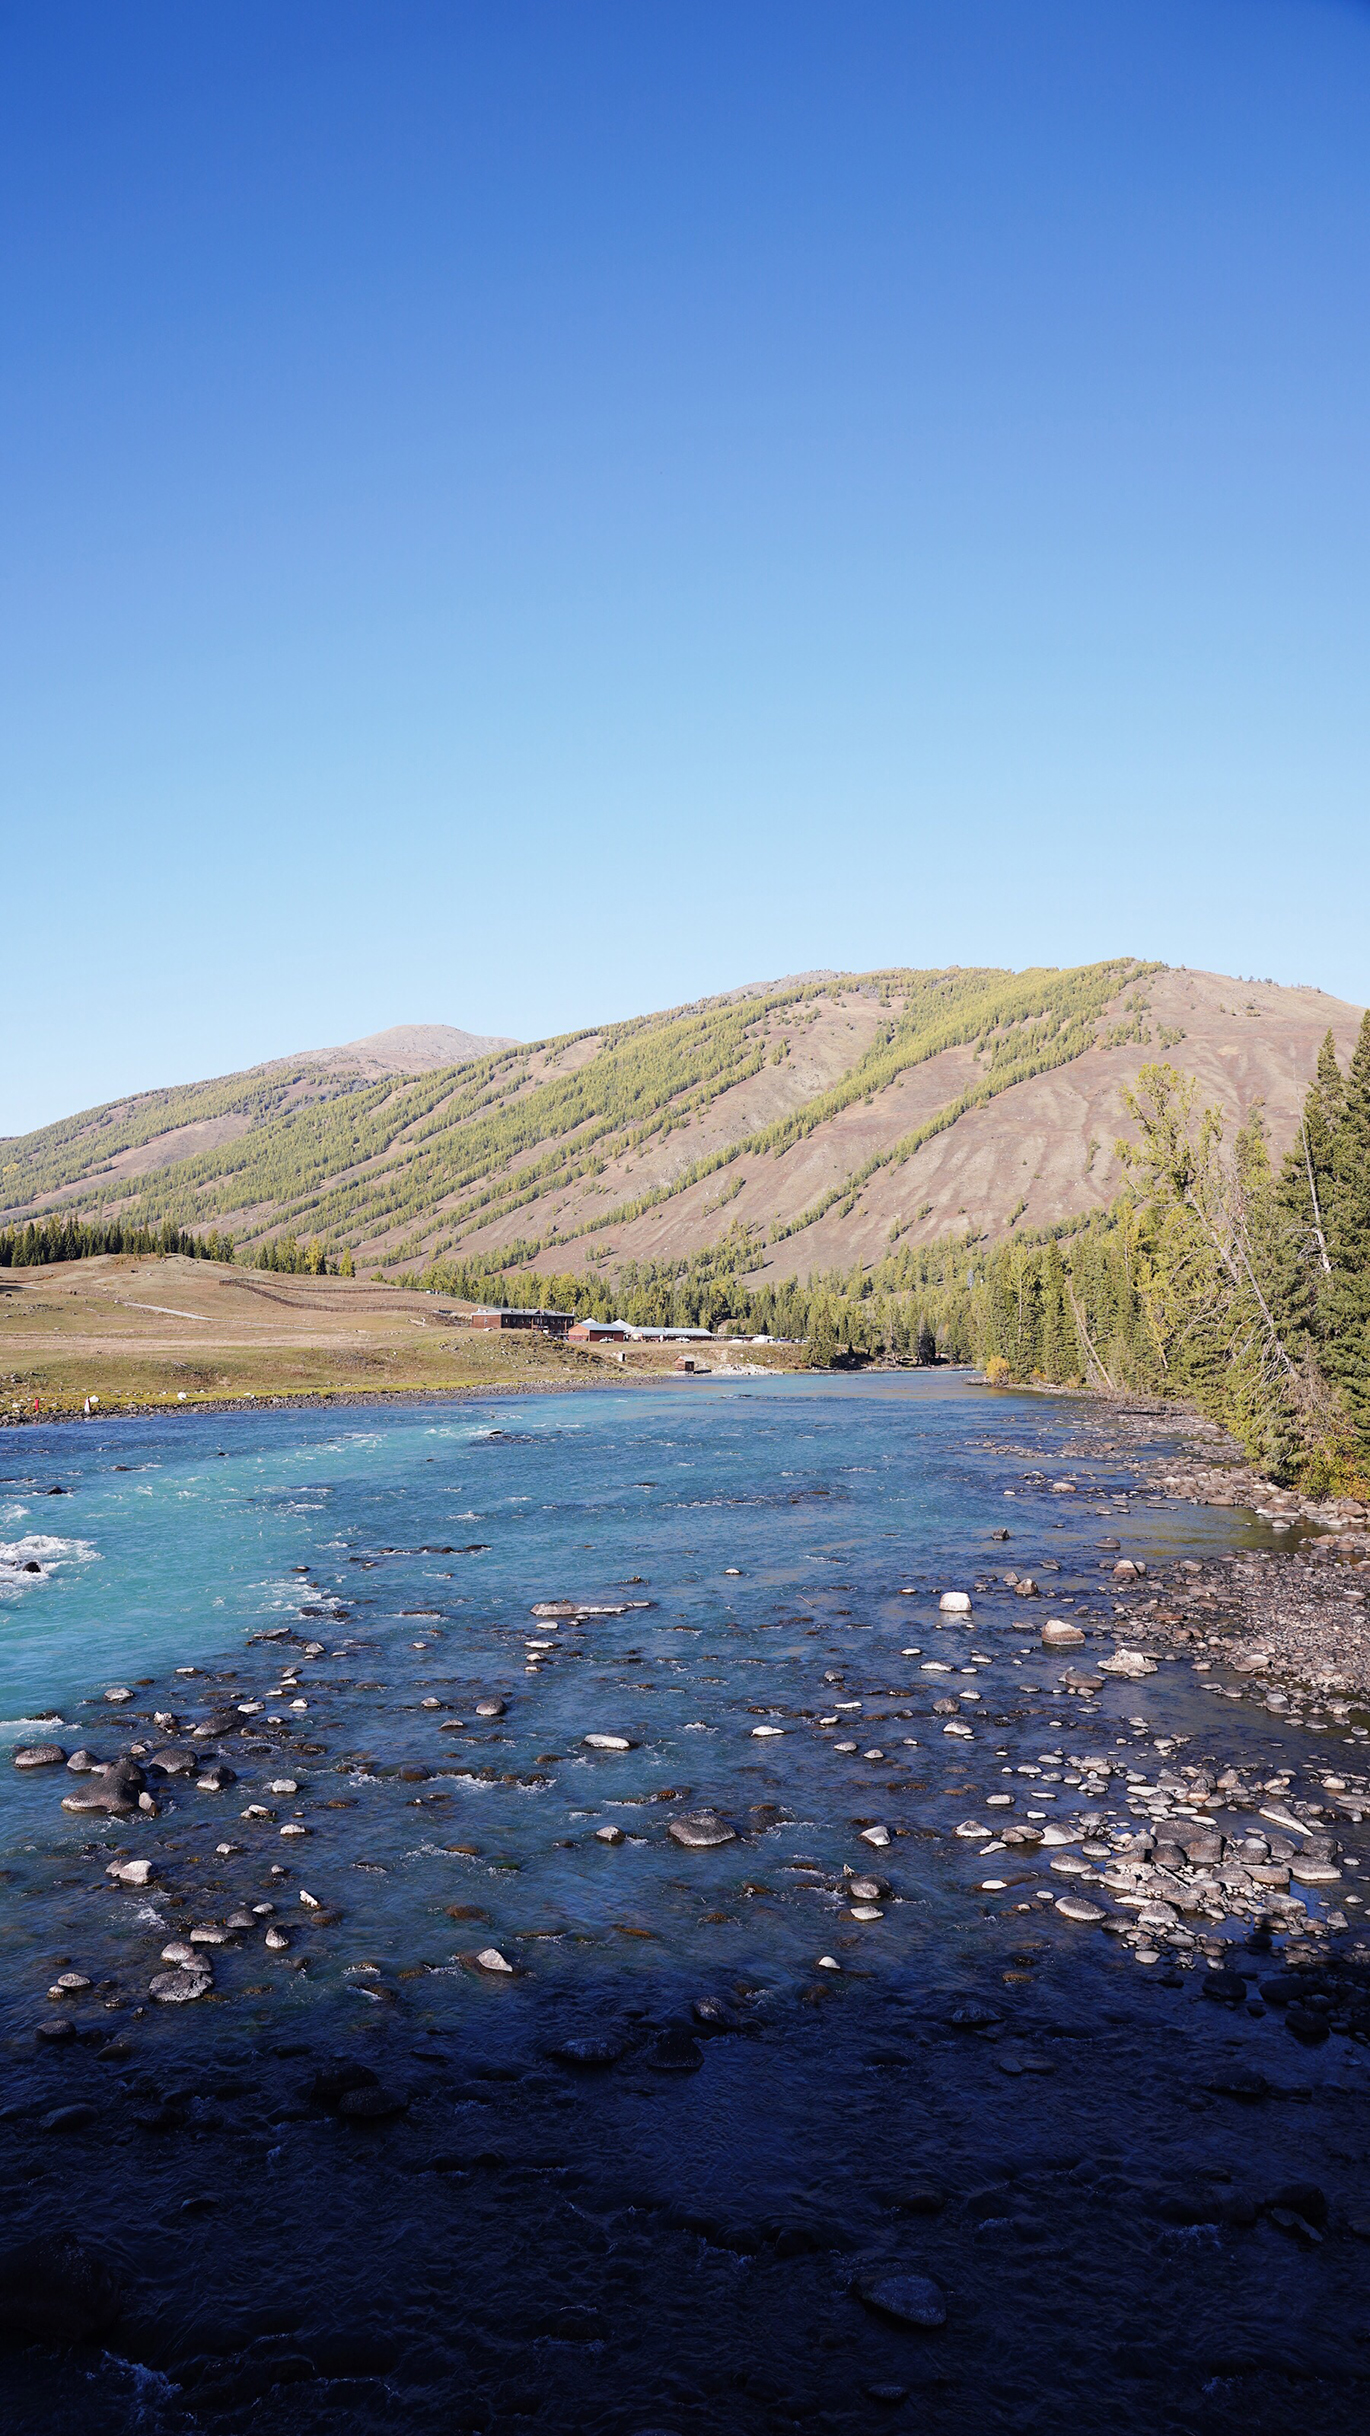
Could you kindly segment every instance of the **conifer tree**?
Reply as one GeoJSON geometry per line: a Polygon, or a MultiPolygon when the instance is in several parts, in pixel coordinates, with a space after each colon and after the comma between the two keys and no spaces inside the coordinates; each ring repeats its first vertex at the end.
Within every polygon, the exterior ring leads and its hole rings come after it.
{"type": "Polygon", "coordinates": [[[1317,1303],[1323,1280],[1331,1275],[1331,1257],[1326,1228],[1335,1195],[1335,1143],[1345,1098],[1344,1082],[1336,1062],[1334,1043],[1329,1030],[1319,1053],[1317,1077],[1306,1098],[1297,1133],[1283,1166],[1278,1189],[1279,1204],[1286,1223],[1280,1258],[1280,1291],[1289,1327],[1310,1344],[1317,1335],[1317,1303]]]}
{"type": "Polygon", "coordinates": [[[1324,1367],[1343,1393],[1363,1450],[1370,1453],[1370,1011],[1366,1013],[1347,1076],[1334,1140],[1331,1190],[1326,1229],[1331,1272],[1319,1297],[1319,1329],[1324,1367]]]}
{"type": "Polygon", "coordinates": [[[1345,1101],[1345,1082],[1338,1063],[1333,1033],[1329,1027],[1320,1046],[1316,1070],[1316,1083],[1329,1125],[1334,1130],[1340,1121],[1345,1101]]]}
{"type": "Polygon", "coordinates": [[[1067,1297],[1067,1280],[1059,1244],[1054,1238],[1044,1249],[1041,1266],[1041,1371],[1047,1380],[1060,1385],[1084,1376],[1085,1364],[1074,1319],[1067,1297]]]}

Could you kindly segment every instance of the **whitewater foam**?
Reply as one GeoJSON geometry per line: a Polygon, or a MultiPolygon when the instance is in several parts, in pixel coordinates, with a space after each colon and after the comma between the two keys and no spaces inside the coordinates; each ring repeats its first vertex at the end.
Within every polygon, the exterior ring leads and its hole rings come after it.
{"type": "Polygon", "coordinates": [[[52,1578],[66,1565],[99,1561],[99,1552],[90,1542],[40,1533],[31,1533],[11,1542],[0,1542],[0,1598],[11,1598],[52,1578]],[[33,1562],[41,1569],[36,1573],[25,1570],[33,1562]]]}

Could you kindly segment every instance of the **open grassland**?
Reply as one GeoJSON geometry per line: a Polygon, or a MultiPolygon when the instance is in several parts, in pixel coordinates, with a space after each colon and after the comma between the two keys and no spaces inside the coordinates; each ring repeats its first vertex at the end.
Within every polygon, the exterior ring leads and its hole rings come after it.
{"type": "MultiPolygon", "coordinates": [[[[633,1347],[623,1362],[594,1350],[562,1346],[536,1333],[489,1334],[464,1324],[462,1306],[439,1297],[342,1279],[263,1276],[213,1262],[146,1256],[109,1256],[51,1267],[0,1272],[0,1423],[75,1412],[96,1396],[102,1412],[289,1398],[515,1391],[619,1383],[628,1375],[672,1372],[675,1349],[633,1347]]],[[[706,1351],[708,1362],[771,1368],[794,1358],[777,1349],[706,1351]]]]}
{"type": "Polygon", "coordinates": [[[481,1391],[578,1384],[604,1375],[595,1359],[536,1336],[491,1336],[461,1325],[459,1307],[425,1295],[331,1279],[258,1278],[216,1263],[147,1257],[109,1257],[43,1269],[7,1271],[0,1280],[0,1419],[32,1418],[35,1401],[44,1415],[81,1410],[87,1396],[98,1396],[102,1411],[283,1397],[481,1391]]]}

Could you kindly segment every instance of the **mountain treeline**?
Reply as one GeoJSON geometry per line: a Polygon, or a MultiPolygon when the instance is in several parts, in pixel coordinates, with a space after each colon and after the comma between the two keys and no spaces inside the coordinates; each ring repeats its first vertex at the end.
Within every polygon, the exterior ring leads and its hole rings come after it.
{"type": "Polygon", "coordinates": [[[32,1267],[73,1261],[113,1253],[167,1256],[175,1255],[231,1262],[235,1254],[232,1239],[215,1231],[201,1237],[166,1223],[158,1228],[51,1218],[0,1230],[0,1268],[32,1267]]]}

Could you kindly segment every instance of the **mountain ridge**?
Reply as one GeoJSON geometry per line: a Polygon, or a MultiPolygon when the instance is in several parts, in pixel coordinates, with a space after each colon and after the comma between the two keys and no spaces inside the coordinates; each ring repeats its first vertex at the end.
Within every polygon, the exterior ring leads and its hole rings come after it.
{"type": "Polygon", "coordinates": [[[293,1232],[387,1273],[441,1259],[562,1271],[681,1261],[730,1232],[757,1274],[807,1276],[880,1258],[892,1241],[966,1232],[984,1240],[1062,1222],[1108,1202],[1122,1183],[1113,1143],[1126,1129],[1121,1094],[1147,1059],[1170,1058],[1232,1122],[1261,1102],[1275,1150],[1287,1146],[1325,1032],[1348,1055],[1361,1010],[1320,993],[1122,958],[1069,969],[911,968],[799,975],[535,1043],[489,1040],[436,1026],[407,1026],[173,1092],[139,1095],[0,1145],[0,1224],[51,1210],[233,1233],[244,1248],[293,1232]],[[468,1052],[435,1064],[453,1039],[468,1052]]]}
{"type": "Polygon", "coordinates": [[[449,1068],[495,1051],[521,1045],[511,1036],[477,1035],[449,1025],[401,1023],[345,1044],[267,1061],[250,1071],[269,1071],[286,1064],[307,1064],[338,1072],[409,1074],[449,1068]]]}

